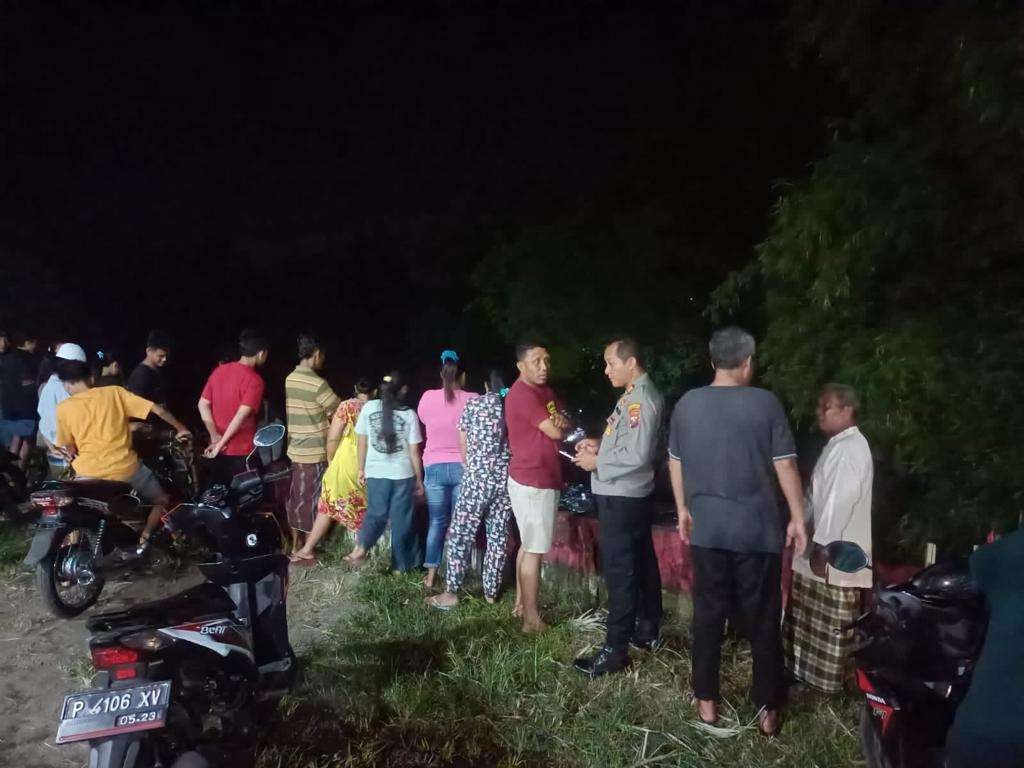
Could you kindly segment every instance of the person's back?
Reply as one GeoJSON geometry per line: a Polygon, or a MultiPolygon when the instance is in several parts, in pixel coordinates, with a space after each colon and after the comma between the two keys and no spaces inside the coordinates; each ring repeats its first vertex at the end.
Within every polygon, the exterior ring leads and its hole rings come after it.
{"type": "Polygon", "coordinates": [[[959,708],[949,738],[950,768],[1015,768],[1024,765],[1024,729],[1020,720],[1024,712],[1024,655],[1020,651],[1020,639],[1024,634],[1024,537],[1023,528],[973,552],[970,561],[971,573],[984,593],[990,610],[989,624],[983,648],[974,671],[970,688],[959,708]]]}
{"type": "Polygon", "coordinates": [[[407,406],[401,405],[392,410],[394,430],[394,442],[389,444],[384,435],[383,424],[383,404],[381,399],[368,401],[361,409],[355,430],[356,434],[364,434],[367,438],[367,451],[365,465],[365,474],[366,478],[390,479],[406,479],[414,476],[414,468],[408,452],[409,444],[422,442],[416,413],[407,406]]]}
{"type": "Polygon", "coordinates": [[[220,452],[227,456],[246,456],[252,449],[252,441],[256,431],[256,415],[262,401],[264,385],[262,377],[251,367],[239,362],[230,362],[218,366],[210,376],[204,388],[202,397],[210,402],[214,421],[220,433],[224,433],[241,405],[248,405],[252,410],[235,433],[220,452]]]}
{"type": "Polygon", "coordinates": [[[677,404],[673,417],[676,439],[671,453],[682,462],[686,479],[686,494],[693,519],[692,545],[743,552],[781,552],[784,528],[776,497],[773,462],[795,454],[787,420],[778,399],[768,390],[747,386],[707,386],[689,391],[677,404]]]}
{"type": "Polygon", "coordinates": [[[467,403],[459,422],[466,436],[466,448],[467,468],[470,472],[477,471],[490,471],[507,474],[507,469],[511,454],[508,443],[503,398],[498,392],[489,392],[484,395],[474,399],[467,403]]]}
{"type": "Polygon", "coordinates": [[[326,437],[331,418],[340,401],[328,384],[317,372],[309,368],[298,367],[285,378],[285,390],[288,440],[287,456],[295,463],[316,463],[327,462],[326,437]]]}
{"type": "Polygon", "coordinates": [[[478,395],[459,389],[452,392],[452,402],[447,401],[444,388],[425,391],[418,405],[417,412],[426,429],[426,444],[423,459],[425,465],[441,463],[462,462],[457,423],[468,402],[478,395]]]}
{"type": "Polygon", "coordinates": [[[57,444],[63,446],[74,444],[78,454],[72,464],[77,474],[84,477],[114,480],[128,480],[138,468],[139,460],[132,446],[129,422],[130,418],[145,419],[149,414],[153,404],[129,392],[123,388],[114,386],[88,389],[73,395],[57,405],[57,444]]]}

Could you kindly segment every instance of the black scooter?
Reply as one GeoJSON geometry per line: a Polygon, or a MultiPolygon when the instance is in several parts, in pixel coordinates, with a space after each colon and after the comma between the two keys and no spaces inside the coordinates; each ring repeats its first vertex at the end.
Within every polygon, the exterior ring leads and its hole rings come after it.
{"type": "MultiPolygon", "coordinates": [[[[89,740],[91,768],[190,768],[252,764],[260,711],[290,690],[295,676],[295,657],[288,639],[286,604],[289,559],[282,553],[282,531],[273,512],[263,508],[264,487],[290,475],[289,465],[250,469],[234,477],[230,487],[217,485],[204,492],[197,503],[180,504],[164,520],[168,529],[200,544],[208,554],[199,567],[206,581],[176,595],[119,612],[96,615],[88,621],[90,653],[97,671],[92,690],[65,696],[56,741],[60,744],[89,740]]],[[[258,448],[283,441],[284,428],[277,424],[258,431],[254,441],[258,448]]]]}
{"type": "MultiPolygon", "coordinates": [[[[957,707],[967,693],[975,663],[982,649],[988,618],[984,599],[969,574],[965,560],[929,566],[904,584],[874,587],[873,607],[847,628],[854,630],[854,659],[858,686],[866,698],[860,724],[860,740],[869,768],[937,768],[945,765],[945,742],[957,707]]],[[[866,553],[855,543],[839,541],[827,546],[827,561],[836,569],[850,574],[870,567],[866,553]]]]}

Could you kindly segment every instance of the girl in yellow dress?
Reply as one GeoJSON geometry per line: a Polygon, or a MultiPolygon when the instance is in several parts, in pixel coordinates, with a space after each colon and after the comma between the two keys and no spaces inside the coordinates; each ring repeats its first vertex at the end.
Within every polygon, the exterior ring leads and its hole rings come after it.
{"type": "Polygon", "coordinates": [[[304,546],[293,554],[291,561],[299,565],[313,565],[316,561],[314,546],[329,530],[332,522],[337,522],[354,532],[358,531],[366,511],[367,504],[366,487],[359,482],[359,470],[357,456],[357,438],[354,428],[363,404],[372,396],[372,388],[364,378],[355,384],[355,397],[342,402],[334,414],[327,437],[327,454],[332,457],[323,478],[317,518],[304,546]]]}

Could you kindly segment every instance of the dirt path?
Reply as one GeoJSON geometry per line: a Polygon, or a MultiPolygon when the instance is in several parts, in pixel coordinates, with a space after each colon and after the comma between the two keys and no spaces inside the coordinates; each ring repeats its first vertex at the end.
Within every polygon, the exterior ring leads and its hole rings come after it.
{"type": "MultiPolygon", "coordinates": [[[[54,746],[56,720],[65,692],[88,685],[91,670],[87,662],[85,618],[91,613],[118,609],[174,593],[203,580],[195,568],[171,569],[167,567],[136,575],[132,581],[108,583],[97,606],[79,619],[63,620],[53,617],[43,606],[35,590],[32,574],[20,569],[0,583],[0,761],[0,766],[27,766],[48,768],[84,766],[88,758],[84,745],[54,746]]],[[[344,577],[334,569],[319,567],[294,573],[289,594],[290,637],[297,654],[331,628],[344,609],[340,599],[344,577]]]]}

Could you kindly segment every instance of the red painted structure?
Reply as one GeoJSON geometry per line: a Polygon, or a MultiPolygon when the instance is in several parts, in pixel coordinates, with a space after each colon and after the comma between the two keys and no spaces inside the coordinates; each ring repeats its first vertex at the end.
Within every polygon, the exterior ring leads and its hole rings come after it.
{"type": "MultiPolygon", "coordinates": [[[[597,520],[586,516],[570,514],[561,509],[556,519],[554,539],[551,551],[545,557],[545,562],[563,566],[589,573],[596,573],[598,564],[597,520]]],[[[692,585],[692,566],[688,545],[683,544],[675,527],[670,525],[654,525],[653,538],[664,588],[673,592],[690,593],[692,585]]],[[[889,584],[904,581],[919,570],[921,566],[874,563],[875,583],[889,584]]],[[[783,594],[788,594],[791,578],[790,557],[788,551],[784,557],[783,578],[783,594]]]]}

